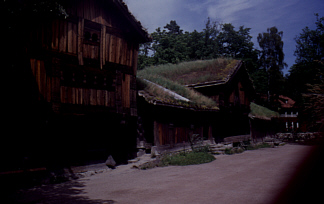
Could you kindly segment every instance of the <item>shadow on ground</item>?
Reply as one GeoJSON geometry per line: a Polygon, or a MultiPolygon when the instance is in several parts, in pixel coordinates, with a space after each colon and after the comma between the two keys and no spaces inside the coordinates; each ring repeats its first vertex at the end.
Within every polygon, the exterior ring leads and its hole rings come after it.
{"type": "Polygon", "coordinates": [[[78,180],[69,181],[64,183],[58,184],[45,185],[37,187],[32,188],[27,190],[19,190],[6,195],[8,201],[5,203],[20,203],[24,204],[31,203],[35,204],[39,203],[44,204],[71,204],[69,203],[78,204],[113,204],[117,202],[110,200],[91,200],[85,196],[83,190],[84,184],[78,180]]]}

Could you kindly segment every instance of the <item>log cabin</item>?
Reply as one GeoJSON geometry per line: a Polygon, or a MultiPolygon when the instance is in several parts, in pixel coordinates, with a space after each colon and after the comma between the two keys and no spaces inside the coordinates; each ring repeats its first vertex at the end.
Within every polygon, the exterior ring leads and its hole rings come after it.
{"type": "MultiPolygon", "coordinates": [[[[183,97],[176,92],[163,87],[157,84],[144,79],[144,86],[141,77],[139,80],[138,104],[139,117],[137,145],[138,148],[149,149],[152,145],[157,147],[157,151],[161,152],[170,148],[181,148],[185,146],[189,147],[191,137],[194,135],[199,135],[199,138],[213,142],[212,131],[211,125],[212,125],[213,118],[217,117],[219,110],[215,103],[206,97],[186,87],[182,87],[192,95],[196,95],[198,97],[183,97]],[[204,104],[208,101],[208,105],[204,104]]],[[[172,86],[178,86],[175,82],[172,86]]]]}
{"type": "Polygon", "coordinates": [[[215,136],[216,141],[221,141],[224,137],[250,134],[249,119],[248,115],[250,112],[250,103],[253,101],[255,93],[252,82],[246,70],[242,61],[238,60],[231,60],[226,66],[225,68],[218,68],[216,73],[217,77],[215,79],[204,81],[199,80],[194,83],[188,84],[185,85],[213,99],[219,107],[222,115],[219,119],[217,123],[218,130],[215,136]]]}
{"type": "Polygon", "coordinates": [[[139,97],[139,109],[140,115],[143,121],[144,139],[156,146],[175,146],[188,141],[188,135],[198,134],[205,139],[214,140],[219,143],[226,137],[250,134],[250,128],[248,115],[250,111],[250,103],[253,99],[254,89],[242,61],[230,59],[214,59],[212,60],[201,60],[197,61],[180,63],[176,65],[164,65],[153,67],[149,67],[138,72],[139,79],[143,81],[149,81],[146,85],[140,86],[139,97]],[[163,91],[155,85],[162,86],[170,91],[163,91]],[[183,99],[169,92],[175,92],[185,99],[183,99]]]}
{"type": "Polygon", "coordinates": [[[118,161],[123,162],[129,157],[135,145],[136,149],[136,128],[137,112],[136,99],[137,95],[136,84],[136,73],[139,44],[147,42],[152,39],[141,24],[130,12],[126,4],[121,0],[69,0],[62,3],[67,14],[67,18],[58,17],[42,19],[24,26],[29,30],[21,29],[21,36],[23,43],[24,59],[14,59],[13,53],[18,52],[12,48],[10,56],[12,60],[27,61],[27,68],[22,71],[13,70],[11,76],[16,81],[9,84],[17,84],[10,88],[12,102],[9,107],[14,111],[10,114],[11,131],[21,126],[23,130],[14,134],[17,140],[10,139],[8,148],[5,152],[14,152],[19,155],[8,159],[16,168],[20,168],[26,159],[37,166],[45,165],[43,161],[53,165],[57,162],[66,165],[80,165],[94,160],[103,161],[111,154],[118,161]],[[25,138],[25,134],[32,135],[25,138]]]}

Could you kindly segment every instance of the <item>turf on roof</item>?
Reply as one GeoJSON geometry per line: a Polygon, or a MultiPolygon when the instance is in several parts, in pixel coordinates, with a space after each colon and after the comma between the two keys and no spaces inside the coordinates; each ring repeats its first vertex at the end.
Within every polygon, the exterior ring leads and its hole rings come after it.
{"type": "MultiPolygon", "coordinates": [[[[164,87],[190,100],[187,106],[195,106],[201,108],[214,109],[218,109],[215,101],[205,96],[194,90],[184,86],[190,84],[201,83],[211,81],[225,81],[235,70],[238,60],[219,58],[221,59],[205,60],[201,60],[176,64],[170,64],[148,67],[138,72],[137,75],[139,79],[145,79],[164,87]]],[[[179,102],[161,91],[156,87],[149,85],[143,80],[140,83],[144,84],[144,90],[152,96],[159,99],[159,101],[163,101],[167,103],[177,103],[179,102]]]]}
{"type": "Polygon", "coordinates": [[[168,64],[148,67],[143,70],[139,71],[138,76],[152,81],[159,84],[159,80],[162,78],[165,78],[183,85],[202,83],[212,81],[225,81],[235,70],[238,60],[222,58],[207,60],[200,60],[175,64],[168,64]]]}
{"type": "Polygon", "coordinates": [[[262,106],[256,104],[252,102],[250,105],[251,113],[250,111],[249,117],[253,119],[254,118],[256,118],[266,120],[271,120],[271,118],[279,117],[279,113],[271,110],[262,106]]]}

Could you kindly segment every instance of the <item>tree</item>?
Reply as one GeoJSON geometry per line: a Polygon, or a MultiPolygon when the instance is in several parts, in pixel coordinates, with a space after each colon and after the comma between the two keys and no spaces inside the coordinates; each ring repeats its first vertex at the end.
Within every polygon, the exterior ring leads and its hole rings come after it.
{"type": "Polygon", "coordinates": [[[209,17],[205,24],[205,28],[199,33],[196,29],[192,32],[184,32],[176,22],[172,20],[163,28],[165,29],[158,28],[151,35],[153,39],[153,43],[143,44],[140,48],[138,69],[142,69],[146,66],[169,63],[177,63],[183,61],[202,59],[210,59],[220,57],[230,57],[239,58],[247,62],[246,66],[249,71],[255,71],[258,57],[257,52],[253,47],[253,42],[251,41],[250,28],[245,28],[241,25],[238,31],[234,30],[234,26],[231,24],[221,24],[216,21],[211,21],[209,17]]]}
{"type": "Polygon", "coordinates": [[[204,34],[203,32],[199,32],[195,30],[194,31],[190,33],[186,33],[187,36],[188,34],[187,48],[188,52],[188,56],[190,60],[194,60],[201,59],[205,58],[205,52],[203,48],[205,47],[204,34]]]}
{"type": "Polygon", "coordinates": [[[275,26],[267,29],[267,32],[259,33],[257,38],[260,48],[261,48],[259,61],[261,68],[267,72],[268,90],[268,101],[269,105],[275,107],[274,100],[278,95],[281,91],[282,86],[283,88],[284,80],[283,75],[281,71],[287,65],[284,61],[283,45],[284,45],[282,40],[283,32],[278,30],[275,26]]]}
{"type": "Polygon", "coordinates": [[[201,57],[202,59],[206,59],[217,58],[219,55],[219,50],[220,44],[218,40],[218,36],[221,30],[222,24],[216,21],[211,21],[210,18],[208,18],[202,33],[202,39],[203,43],[200,49],[201,57]]]}
{"type": "MultiPolygon", "coordinates": [[[[305,107],[304,112],[306,116],[307,121],[309,130],[317,132],[317,131],[322,132],[324,131],[324,121],[323,117],[324,113],[324,79],[322,78],[320,83],[318,84],[308,85],[309,89],[308,89],[307,93],[303,94],[303,96],[305,99],[305,107]]],[[[323,66],[323,62],[321,62],[322,64],[323,66]]]]}
{"type": "Polygon", "coordinates": [[[289,70],[290,74],[287,78],[288,87],[291,97],[293,97],[303,109],[303,120],[307,123],[309,131],[319,131],[320,128],[323,128],[324,102],[324,30],[324,17],[319,18],[318,14],[315,14],[316,18],[316,29],[312,30],[307,27],[303,29],[299,36],[295,37],[296,45],[295,55],[296,57],[296,63],[289,70]]]}
{"type": "Polygon", "coordinates": [[[296,44],[295,57],[296,55],[296,63],[289,70],[290,74],[287,79],[291,97],[295,98],[301,105],[303,101],[302,93],[306,93],[310,87],[306,84],[312,85],[316,84],[320,84],[323,77],[323,72],[324,67],[322,62],[324,55],[324,17],[319,18],[318,14],[315,14],[316,18],[316,29],[312,30],[307,27],[305,27],[300,35],[295,38],[296,44]]]}
{"type": "Polygon", "coordinates": [[[153,64],[154,64],[177,63],[185,60],[188,59],[187,55],[187,43],[185,39],[185,36],[180,28],[181,27],[177,25],[176,21],[169,21],[171,22],[164,27],[165,28],[169,30],[162,30],[161,32],[161,28],[157,28],[155,32],[151,34],[153,39],[152,47],[153,53],[153,64]]]}

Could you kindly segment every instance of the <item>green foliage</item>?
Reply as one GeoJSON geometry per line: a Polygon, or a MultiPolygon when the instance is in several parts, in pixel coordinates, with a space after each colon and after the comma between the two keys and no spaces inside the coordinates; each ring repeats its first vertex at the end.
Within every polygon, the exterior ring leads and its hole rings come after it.
{"type": "Polygon", "coordinates": [[[225,80],[234,70],[235,66],[238,61],[230,58],[219,58],[217,59],[205,60],[201,60],[186,62],[175,64],[168,64],[148,67],[138,72],[139,77],[147,79],[164,86],[156,81],[160,78],[166,78],[173,81],[177,81],[179,84],[186,85],[196,83],[211,81],[225,80]]]}
{"type": "Polygon", "coordinates": [[[256,150],[262,148],[270,148],[273,146],[267,143],[263,142],[264,143],[252,144],[248,146],[247,146],[246,150],[256,150]]]}
{"type": "Polygon", "coordinates": [[[302,31],[299,36],[295,38],[296,44],[295,56],[297,57],[296,59],[296,63],[299,64],[311,63],[315,61],[319,61],[322,60],[324,53],[324,17],[319,18],[319,14],[315,14],[316,18],[316,23],[315,21],[316,29],[314,30],[310,30],[309,27],[305,27],[302,31]]]}
{"type": "Polygon", "coordinates": [[[324,118],[323,120],[324,112],[324,79],[322,78],[321,82],[318,84],[314,84],[312,85],[308,84],[309,89],[308,89],[307,93],[303,94],[304,99],[305,103],[305,110],[304,110],[308,124],[310,130],[316,132],[324,132],[324,118]]]}
{"type": "Polygon", "coordinates": [[[284,45],[282,40],[283,32],[278,30],[275,26],[267,29],[267,32],[259,33],[257,38],[260,48],[261,48],[259,62],[260,66],[267,74],[267,82],[268,102],[271,107],[276,107],[274,98],[283,92],[282,88],[284,84],[284,78],[281,70],[288,65],[284,61],[283,45],[284,45]]]}
{"type": "Polygon", "coordinates": [[[269,148],[273,147],[273,146],[267,143],[263,142],[264,143],[250,144],[244,148],[243,147],[239,147],[227,148],[225,150],[225,154],[229,155],[241,153],[245,151],[246,150],[255,150],[263,148],[269,148]]]}
{"type": "Polygon", "coordinates": [[[252,102],[250,105],[250,109],[251,109],[250,115],[260,119],[271,119],[273,117],[279,117],[279,113],[271,110],[262,106],[256,104],[252,102]]]}
{"type": "Polygon", "coordinates": [[[3,25],[6,32],[14,33],[15,32],[21,32],[25,30],[21,27],[31,26],[31,21],[34,25],[38,21],[47,20],[50,18],[64,17],[63,18],[69,17],[64,8],[65,1],[60,0],[10,0],[8,1],[2,1],[1,6],[3,13],[6,18],[5,25],[3,25]]]}
{"type": "Polygon", "coordinates": [[[188,153],[166,154],[161,158],[159,166],[167,166],[172,165],[179,166],[194,165],[198,164],[207,163],[211,162],[215,160],[215,157],[207,152],[190,152],[188,153]]]}
{"type": "Polygon", "coordinates": [[[244,149],[240,147],[237,148],[237,147],[233,148],[226,148],[225,150],[225,154],[230,155],[244,152],[244,149]]]}
{"type": "Polygon", "coordinates": [[[301,95],[307,93],[309,88],[308,85],[320,84],[322,82],[324,70],[324,66],[322,62],[324,55],[324,17],[319,18],[317,13],[316,16],[316,30],[311,30],[307,27],[303,29],[299,36],[295,37],[296,45],[295,55],[296,57],[296,63],[289,70],[290,74],[287,79],[287,85],[290,92],[291,97],[295,98],[300,105],[302,105],[304,99],[301,95]]]}
{"type": "Polygon", "coordinates": [[[153,39],[153,42],[148,44],[143,44],[140,49],[138,69],[142,69],[146,66],[153,65],[157,65],[169,63],[176,63],[201,59],[210,59],[222,56],[239,58],[249,60],[249,61],[257,59],[257,53],[254,49],[250,34],[250,28],[245,28],[242,25],[237,32],[232,24],[222,24],[212,21],[208,18],[204,29],[199,33],[196,29],[192,32],[183,32],[177,24],[176,21],[172,21],[164,27],[165,29],[158,28],[151,35],[153,39]]]}
{"type": "Polygon", "coordinates": [[[319,14],[315,14],[316,20],[315,24],[317,29],[312,30],[307,27],[305,27],[300,35],[295,38],[296,44],[295,57],[296,55],[296,63],[289,70],[290,74],[287,78],[287,87],[290,91],[290,96],[294,98],[299,106],[304,107],[302,120],[307,124],[309,131],[318,131],[323,125],[322,119],[324,114],[324,101],[323,97],[324,83],[324,33],[324,17],[319,18],[319,14]]]}

